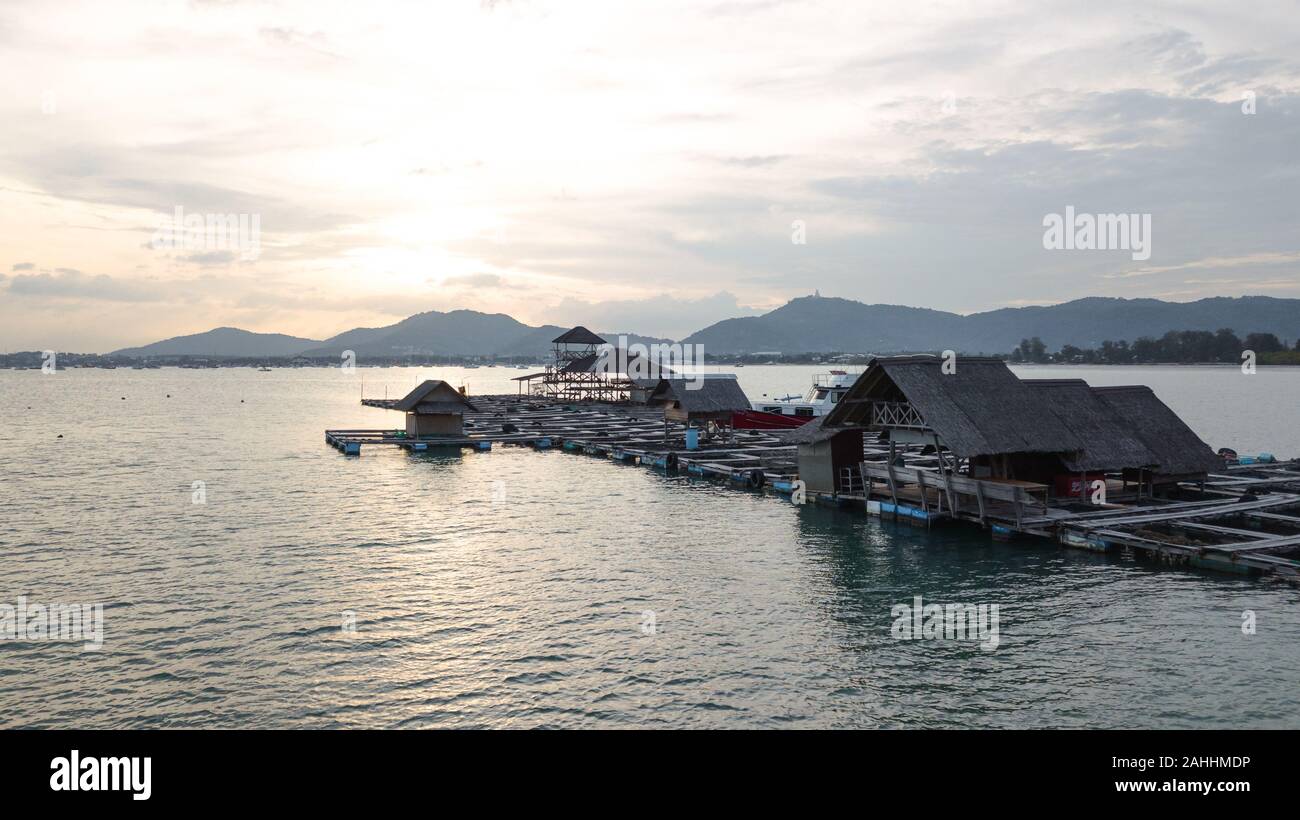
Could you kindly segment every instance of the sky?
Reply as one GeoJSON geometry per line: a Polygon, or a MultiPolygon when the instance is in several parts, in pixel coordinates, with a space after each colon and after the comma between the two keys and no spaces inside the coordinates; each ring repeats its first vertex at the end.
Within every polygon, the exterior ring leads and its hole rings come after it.
{"type": "Polygon", "coordinates": [[[315,2],[0,0],[0,350],[106,351],[224,325],[321,339],[354,327],[387,325],[419,311],[465,309],[507,313],[521,320],[679,338],[724,317],[759,314],[807,293],[965,312],[1094,296],[1153,297],[1176,301],[1254,294],[1300,297],[1300,10],[1298,2],[787,2],[768,0],[315,2]],[[1148,216],[1149,256],[1129,248],[1045,248],[1045,218],[1073,212],[1148,216]],[[167,242],[177,210],[192,217],[244,215],[245,236],[197,233],[167,242]]]}

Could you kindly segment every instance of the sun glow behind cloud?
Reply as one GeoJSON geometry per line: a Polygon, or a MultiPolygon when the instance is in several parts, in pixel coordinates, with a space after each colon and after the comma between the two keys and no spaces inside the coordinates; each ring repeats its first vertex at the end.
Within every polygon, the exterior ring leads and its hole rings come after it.
{"type": "Polygon", "coordinates": [[[1138,15],[1125,3],[1032,4],[776,2],[232,3],[132,3],[130,14],[97,3],[11,4],[0,9],[0,114],[7,121],[0,154],[0,347],[103,349],[227,324],[317,337],[430,309],[472,308],[510,313],[527,322],[631,320],[641,299],[647,324],[619,329],[677,337],[711,321],[808,292],[960,310],[1099,295],[1295,294],[1295,207],[1283,190],[1297,172],[1297,23],[1290,5],[1206,3],[1138,15]],[[1097,211],[1152,212],[1156,252],[1145,266],[1119,256],[1044,254],[1040,218],[1069,204],[1097,211]],[[221,255],[164,253],[148,246],[158,218],[178,204],[193,212],[260,213],[263,251],[255,262],[222,261],[221,255]],[[1236,108],[1248,87],[1260,93],[1259,115],[1244,118],[1236,108]],[[808,244],[791,245],[793,221],[807,224],[808,244]]]}

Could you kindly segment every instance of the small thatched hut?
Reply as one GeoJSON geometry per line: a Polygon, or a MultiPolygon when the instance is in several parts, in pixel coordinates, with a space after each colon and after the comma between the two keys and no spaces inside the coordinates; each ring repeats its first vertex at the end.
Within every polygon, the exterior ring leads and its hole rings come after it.
{"type": "Polygon", "coordinates": [[[648,403],[652,405],[663,404],[665,419],[687,423],[712,421],[720,425],[730,426],[732,413],[750,410],[751,405],[733,374],[704,374],[695,379],[662,379],[649,395],[648,403]]]}
{"type": "Polygon", "coordinates": [[[463,415],[465,411],[476,412],[477,408],[463,395],[449,384],[440,380],[426,380],[403,398],[392,404],[391,409],[402,411],[406,413],[406,432],[408,437],[451,436],[463,434],[463,415]]]}

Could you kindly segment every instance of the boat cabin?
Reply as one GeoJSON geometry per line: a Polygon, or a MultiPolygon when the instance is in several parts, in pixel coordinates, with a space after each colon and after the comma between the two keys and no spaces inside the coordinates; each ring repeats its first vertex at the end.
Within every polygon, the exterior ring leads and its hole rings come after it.
{"type": "Polygon", "coordinates": [[[833,370],[828,373],[815,375],[810,389],[804,397],[786,396],[778,399],[765,396],[751,403],[751,409],[757,412],[791,416],[798,418],[815,418],[829,413],[853,384],[858,375],[844,370],[833,370]]]}

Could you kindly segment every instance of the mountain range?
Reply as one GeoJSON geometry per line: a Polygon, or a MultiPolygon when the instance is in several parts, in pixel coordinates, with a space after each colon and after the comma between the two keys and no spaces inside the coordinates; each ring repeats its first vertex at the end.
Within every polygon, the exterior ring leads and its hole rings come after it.
{"type": "Polygon", "coordinates": [[[868,304],[837,298],[810,296],[795,299],[765,315],[724,320],[694,333],[682,341],[703,344],[706,351],[720,353],[771,351],[884,353],[950,349],[966,353],[1007,353],[1024,338],[1040,337],[1051,351],[1065,344],[1094,349],[1104,340],[1134,340],[1143,336],[1158,337],[1171,330],[1202,330],[1233,329],[1240,337],[1251,332],[1269,332],[1292,342],[1300,336],[1300,300],[1258,296],[1209,298],[1187,303],[1167,302],[1155,299],[1085,298],[1055,305],[1007,308],[966,315],[906,306],[868,304]]]}
{"type": "MultiPolygon", "coordinates": [[[[1052,350],[1066,344],[1095,349],[1103,340],[1134,340],[1142,336],[1159,336],[1170,330],[1215,330],[1228,327],[1241,336],[1253,332],[1271,332],[1287,342],[1300,338],[1300,300],[1258,296],[1209,298],[1183,304],[1152,299],[1086,298],[1049,306],[1005,308],[966,315],[915,307],[864,303],[833,297],[799,297],[761,316],[726,319],[690,334],[683,342],[703,345],[708,354],[771,352],[827,352],[884,353],[951,349],[965,353],[1006,353],[1023,339],[1038,336],[1052,350]]],[[[187,355],[221,357],[336,356],[348,349],[360,356],[455,355],[541,356],[549,350],[551,340],[567,329],[552,325],[528,326],[507,315],[457,310],[421,312],[388,327],[352,329],[324,341],[224,328],[116,351],[117,355],[142,357],[187,355]]],[[[625,333],[631,343],[664,343],[670,340],[625,333]]],[[[597,333],[613,341],[620,333],[597,333]]]]}
{"type": "MultiPolygon", "coordinates": [[[[356,328],[322,341],[275,334],[256,333],[235,328],[223,327],[202,333],[172,338],[142,346],[115,351],[113,355],[137,357],[194,356],[223,357],[277,357],[303,355],[309,357],[337,357],[345,350],[352,350],[360,357],[393,357],[411,355],[454,355],[541,356],[551,349],[551,340],[568,329],[552,325],[536,327],[524,324],[505,314],[488,314],[465,309],[446,312],[431,311],[414,315],[392,325],[376,328],[356,328]]],[[[623,333],[631,341],[646,344],[666,342],[670,340],[623,333]]],[[[603,338],[617,340],[620,333],[600,333],[603,338]]]]}

